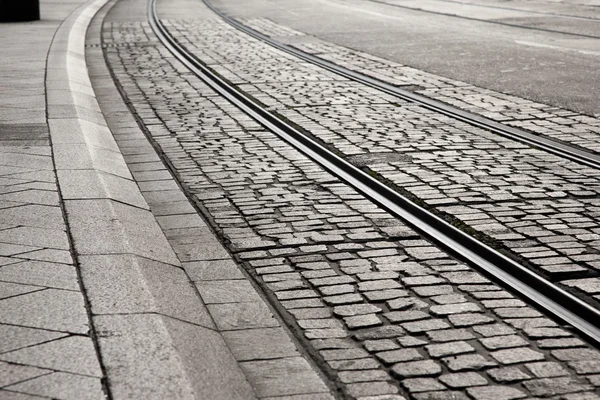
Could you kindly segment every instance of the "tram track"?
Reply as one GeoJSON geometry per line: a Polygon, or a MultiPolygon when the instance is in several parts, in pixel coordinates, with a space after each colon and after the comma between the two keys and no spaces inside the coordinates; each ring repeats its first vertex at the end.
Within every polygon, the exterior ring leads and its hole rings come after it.
{"type": "MultiPolygon", "coordinates": [[[[174,39],[160,21],[157,14],[155,0],[150,0],[148,4],[148,14],[150,25],[160,40],[176,58],[213,89],[231,103],[330,172],[380,206],[401,219],[441,248],[458,257],[503,286],[525,298],[532,304],[559,319],[596,344],[600,344],[600,311],[586,303],[554,284],[488,246],[476,240],[385,185],[311,139],[302,131],[255,102],[251,97],[240,91],[198,60],[174,39]]],[[[599,165],[597,159],[595,165],[599,165]]]]}
{"type": "Polygon", "coordinates": [[[544,137],[494,121],[490,119],[452,106],[442,102],[398,87],[383,81],[334,63],[303,51],[274,39],[253,29],[226,15],[219,10],[207,0],[203,0],[204,4],[226,22],[235,28],[282,51],[323,68],[353,81],[358,82],[398,98],[421,106],[426,109],[436,112],[504,137],[544,150],[548,152],[592,168],[600,169],[600,155],[574,146],[544,137]]]}

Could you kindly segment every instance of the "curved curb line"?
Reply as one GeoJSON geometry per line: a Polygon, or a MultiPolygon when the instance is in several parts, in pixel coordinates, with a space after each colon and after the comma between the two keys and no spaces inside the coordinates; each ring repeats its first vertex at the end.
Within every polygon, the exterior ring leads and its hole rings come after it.
{"type": "Polygon", "coordinates": [[[91,0],[80,7],[64,21],[53,40],[48,57],[46,81],[48,105],[48,120],[58,182],[63,201],[68,226],[90,309],[102,365],[106,372],[109,395],[112,399],[193,399],[223,398],[223,389],[237,395],[229,398],[252,398],[252,391],[220,333],[215,330],[214,322],[186,274],[131,174],[100,108],[89,75],[85,55],[86,33],[96,14],[107,4],[109,0],[91,0]],[[223,386],[219,374],[234,380],[223,386]]]}

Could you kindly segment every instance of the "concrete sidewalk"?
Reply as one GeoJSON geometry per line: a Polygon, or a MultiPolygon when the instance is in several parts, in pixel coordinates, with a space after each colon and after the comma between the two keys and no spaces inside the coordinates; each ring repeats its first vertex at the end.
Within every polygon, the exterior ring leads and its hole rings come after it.
{"type": "Polygon", "coordinates": [[[95,0],[63,2],[41,1],[42,21],[0,25],[0,47],[3,53],[0,74],[0,399],[56,398],[61,399],[245,399],[300,395],[331,399],[327,385],[297,349],[294,341],[185,196],[125,106],[104,63],[100,41],[102,20],[115,1],[95,0]],[[252,364],[256,359],[271,361],[252,364]]]}

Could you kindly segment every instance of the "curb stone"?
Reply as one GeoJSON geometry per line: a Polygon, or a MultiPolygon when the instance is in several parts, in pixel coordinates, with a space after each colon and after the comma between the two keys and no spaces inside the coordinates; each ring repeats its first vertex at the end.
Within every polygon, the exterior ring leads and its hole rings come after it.
{"type": "Polygon", "coordinates": [[[89,302],[102,362],[107,375],[109,391],[113,399],[130,398],[158,399],[173,398],[183,399],[216,398],[245,399],[254,398],[254,394],[208,312],[182,267],[139,189],[114,139],[96,99],[96,95],[91,83],[85,56],[85,36],[92,20],[108,0],[91,0],[68,17],[58,30],[50,48],[46,80],[48,101],[48,118],[58,180],[84,286],[89,302]]]}
{"type": "MultiPolygon", "coordinates": [[[[112,136],[105,147],[117,150],[119,163],[123,160],[133,176],[136,195],[120,190],[104,174],[101,180],[115,220],[122,222],[120,232],[128,244],[126,255],[113,253],[90,241],[81,243],[82,274],[92,283],[89,292],[94,315],[94,322],[99,333],[101,356],[112,363],[114,370],[130,368],[131,375],[114,374],[113,397],[224,399],[266,398],[277,395],[308,396],[331,400],[329,389],[313,366],[302,356],[289,334],[191,204],[157,154],[123,101],[112,77],[107,68],[101,44],[102,23],[116,1],[112,0],[93,19],[87,34],[88,47],[85,52],[90,78],[104,114],[106,130],[112,136]],[[150,368],[138,367],[148,361],[157,365],[157,359],[172,366],[164,370],[162,364],[150,368]],[[169,388],[156,388],[156,372],[161,380],[171,384],[169,388]],[[227,291],[231,287],[243,287],[235,296],[227,291]],[[121,299],[121,308],[115,307],[114,298],[121,299]],[[139,382],[155,382],[153,386],[145,386],[139,382]],[[135,356],[125,361],[123,354],[135,356]]],[[[96,234],[99,230],[85,219],[85,207],[81,206],[76,213],[81,231],[96,234]]],[[[113,240],[111,226],[104,240],[113,240]]],[[[95,204],[91,207],[107,209],[107,204],[95,204]]],[[[91,203],[92,199],[83,197],[77,201],[91,203]]],[[[105,361],[106,368],[111,382],[110,365],[105,361]]]]}

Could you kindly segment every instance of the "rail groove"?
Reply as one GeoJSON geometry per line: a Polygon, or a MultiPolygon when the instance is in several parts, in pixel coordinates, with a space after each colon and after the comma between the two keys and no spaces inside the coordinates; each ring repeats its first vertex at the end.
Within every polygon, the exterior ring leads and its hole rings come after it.
{"type": "Polygon", "coordinates": [[[452,118],[497,134],[544,150],[548,152],[593,168],[600,169],[600,155],[587,151],[544,137],[516,128],[508,126],[485,117],[465,111],[436,100],[403,89],[391,84],[336,64],[280,42],[251,28],[228,16],[217,9],[207,0],[202,0],[206,6],[222,18],[226,22],[237,29],[280,50],[306,61],[312,63],[346,78],[366,85],[396,97],[419,105],[429,110],[443,114],[452,118]]]}
{"type": "Polygon", "coordinates": [[[160,40],[173,54],[181,62],[215,91],[266,128],[274,133],[372,201],[401,219],[441,248],[456,256],[501,285],[525,298],[532,304],[569,325],[596,345],[600,345],[600,311],[584,302],[547,280],[459,230],[445,221],[409,200],[309,138],[299,130],[260,106],[247,95],[239,91],[199,61],[174,39],[157,17],[155,0],[149,0],[148,11],[150,25],[160,40]]]}

